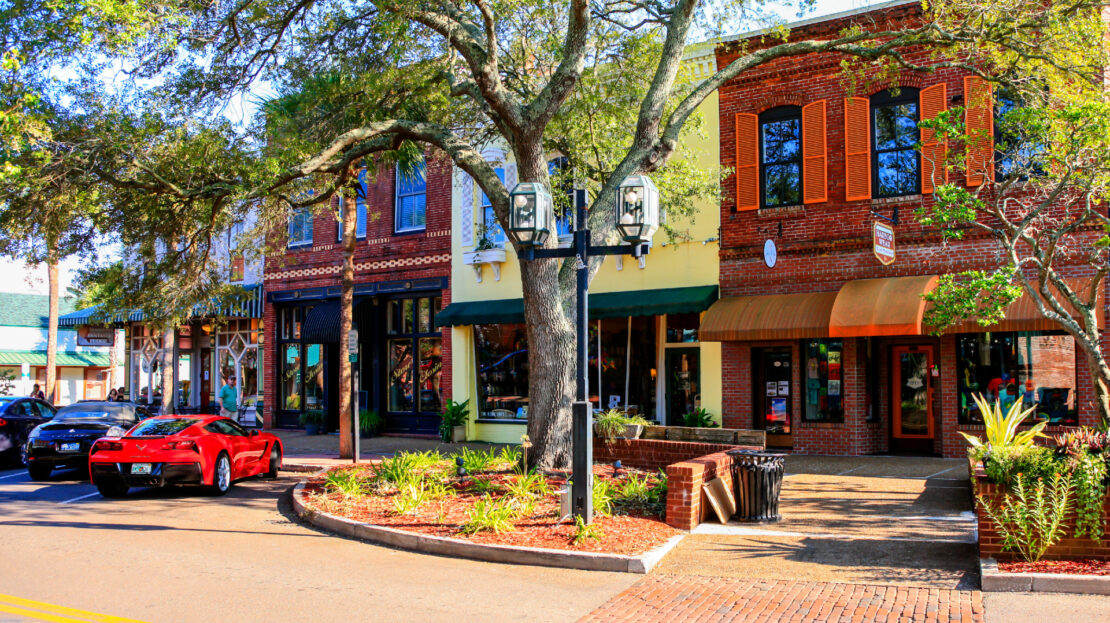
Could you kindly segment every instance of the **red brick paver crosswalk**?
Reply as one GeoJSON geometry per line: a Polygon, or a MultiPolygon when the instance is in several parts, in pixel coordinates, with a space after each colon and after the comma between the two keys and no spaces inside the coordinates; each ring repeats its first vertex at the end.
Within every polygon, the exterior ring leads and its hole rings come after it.
{"type": "Polygon", "coordinates": [[[651,575],[643,579],[584,618],[579,622],[660,621],[675,623],[680,621],[715,622],[822,622],[837,623],[898,622],[917,623],[982,622],[983,612],[981,592],[913,587],[708,577],[651,575]]]}

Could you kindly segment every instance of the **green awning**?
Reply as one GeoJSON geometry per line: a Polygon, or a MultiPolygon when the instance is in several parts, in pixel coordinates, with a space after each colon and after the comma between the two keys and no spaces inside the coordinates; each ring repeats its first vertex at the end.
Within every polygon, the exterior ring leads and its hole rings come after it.
{"type": "MultiPolygon", "coordinates": [[[[717,299],[719,288],[715,285],[589,294],[589,315],[591,319],[701,312],[705,310],[717,299]]],[[[449,305],[436,315],[436,326],[455,326],[483,324],[523,323],[523,299],[506,299],[489,301],[457,302],[449,305]]]]}
{"type": "MultiPolygon", "coordinates": [[[[56,366],[99,367],[107,367],[110,363],[110,355],[106,352],[85,352],[61,351],[56,353],[56,366]]],[[[0,365],[19,365],[26,363],[30,365],[41,366],[46,365],[47,355],[46,350],[40,351],[0,351],[0,365]]]]}

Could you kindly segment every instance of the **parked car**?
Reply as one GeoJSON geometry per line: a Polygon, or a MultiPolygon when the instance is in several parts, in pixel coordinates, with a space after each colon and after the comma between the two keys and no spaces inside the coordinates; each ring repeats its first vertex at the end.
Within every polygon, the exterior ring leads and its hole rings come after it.
{"type": "Polygon", "coordinates": [[[98,401],[94,402],[81,402],[60,408],[51,420],[34,428],[28,437],[25,453],[28,471],[32,479],[41,480],[48,478],[54,469],[63,468],[86,467],[90,449],[96,440],[105,436],[121,436],[130,428],[149,415],[145,409],[131,403],[98,401]]]}
{"type": "Polygon", "coordinates": [[[0,465],[25,465],[25,444],[32,429],[54,417],[55,408],[46,402],[37,399],[18,397],[0,397],[0,465]]]}
{"type": "Polygon", "coordinates": [[[123,497],[131,487],[159,487],[178,484],[205,485],[216,495],[226,494],[234,481],[260,474],[268,478],[276,478],[282,461],[282,446],[275,435],[254,430],[248,431],[229,418],[213,415],[169,415],[148,418],[119,438],[108,437],[97,440],[93,446],[89,461],[90,477],[103,497],[123,497]]]}

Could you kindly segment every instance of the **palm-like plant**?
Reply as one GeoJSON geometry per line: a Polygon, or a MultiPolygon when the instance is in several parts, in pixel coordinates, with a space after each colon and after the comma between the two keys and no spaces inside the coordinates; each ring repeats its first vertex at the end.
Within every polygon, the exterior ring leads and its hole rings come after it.
{"type": "Polygon", "coordinates": [[[990,403],[981,395],[975,393],[973,397],[983,417],[986,440],[985,444],[979,437],[962,432],[959,433],[975,448],[986,446],[994,448],[1007,446],[1022,447],[1031,447],[1037,437],[1047,437],[1042,432],[1046,425],[1046,421],[1039,422],[1027,430],[1018,432],[1019,426],[1036,409],[1033,407],[1022,411],[1023,403],[1019,400],[1014,402],[1006,414],[1003,414],[1000,402],[990,403]]]}

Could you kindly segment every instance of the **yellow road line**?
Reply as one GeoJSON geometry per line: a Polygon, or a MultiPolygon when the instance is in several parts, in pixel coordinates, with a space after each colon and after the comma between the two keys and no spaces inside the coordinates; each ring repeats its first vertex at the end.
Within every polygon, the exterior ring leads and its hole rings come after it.
{"type": "Polygon", "coordinates": [[[136,620],[95,613],[8,595],[0,594],[0,611],[34,617],[48,621],[60,623],[87,623],[91,621],[99,623],[143,623],[136,620]],[[24,608],[32,608],[38,611],[28,610],[24,608]]]}

